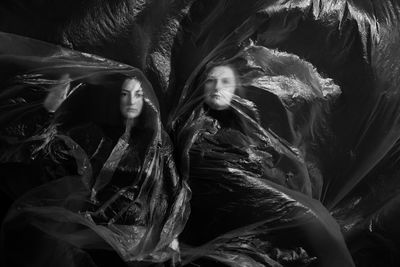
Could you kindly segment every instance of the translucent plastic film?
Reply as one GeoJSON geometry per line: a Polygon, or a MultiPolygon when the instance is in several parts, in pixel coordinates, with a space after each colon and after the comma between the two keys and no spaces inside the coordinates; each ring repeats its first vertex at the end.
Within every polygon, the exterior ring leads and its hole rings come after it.
{"type": "Polygon", "coordinates": [[[199,257],[206,257],[223,262],[231,266],[284,266],[288,264],[310,265],[315,261],[322,266],[352,266],[352,261],[338,227],[328,211],[318,202],[322,189],[323,181],[316,146],[330,135],[328,122],[330,106],[341,93],[340,88],[331,79],[322,77],[311,64],[293,55],[272,50],[250,44],[233,57],[209,62],[190,84],[186,86],[172,126],[180,157],[183,177],[187,180],[192,191],[191,214],[181,240],[191,247],[182,251],[185,258],[189,254],[189,261],[199,257]],[[336,250],[336,260],[332,260],[328,252],[331,248],[336,250]],[[312,228],[318,237],[309,234],[312,228]]]}
{"type": "MultiPolygon", "coordinates": [[[[389,1],[252,1],[243,4],[238,1],[220,1],[213,6],[198,3],[180,43],[177,63],[177,107],[171,115],[171,124],[180,154],[183,172],[193,190],[192,215],[196,212],[196,198],[199,218],[205,220],[209,213],[201,203],[215,196],[209,207],[216,212],[209,217],[229,218],[227,225],[235,220],[228,216],[243,207],[260,214],[259,206],[251,208],[245,204],[248,200],[239,198],[241,190],[251,192],[245,187],[235,185],[220,177],[232,177],[241,172],[241,183],[254,176],[302,193],[320,201],[340,226],[348,247],[357,266],[398,266],[399,233],[392,225],[398,225],[398,161],[399,111],[398,84],[399,2],[389,1]],[[208,93],[206,88],[216,88],[224,82],[223,76],[234,77],[234,83],[227,80],[227,93],[208,93]],[[228,108],[218,110],[217,101],[221,106],[229,99],[228,108]],[[230,202],[224,201],[221,192],[225,192],[230,202]],[[215,78],[219,70],[221,79],[215,78]],[[285,160],[274,162],[274,158],[285,160]]],[[[212,235],[201,225],[189,220],[188,224],[203,229],[209,236],[199,235],[202,239],[198,243],[206,246],[230,230],[248,225],[250,218],[259,221],[242,210],[247,216],[240,217],[231,229],[221,227],[212,235]]],[[[227,257],[237,258],[231,253],[225,251],[227,257]]],[[[247,197],[258,195],[242,193],[247,197]]],[[[215,222],[209,221],[210,228],[215,222]]]]}
{"type": "Polygon", "coordinates": [[[60,262],[68,266],[149,265],[180,266],[400,266],[399,195],[399,84],[400,2],[396,0],[297,0],[293,1],[249,0],[71,1],[67,5],[60,1],[4,1],[0,4],[0,30],[19,34],[0,33],[0,173],[1,191],[14,203],[3,224],[4,253],[13,265],[42,265],[47,259],[50,266],[59,266],[60,262]],[[30,36],[75,49],[71,50],[21,36],[30,36]],[[43,254],[41,248],[52,248],[54,253],[43,254]]]}
{"type": "Polygon", "coordinates": [[[179,179],[172,154],[173,148],[161,125],[158,104],[150,84],[140,71],[131,67],[93,56],[67,50],[30,39],[2,33],[1,38],[0,64],[8,71],[2,74],[0,98],[0,117],[1,131],[0,135],[2,190],[16,200],[3,223],[3,245],[7,263],[20,266],[31,261],[40,265],[59,266],[60,260],[66,266],[95,266],[103,258],[95,256],[103,254],[122,262],[164,262],[178,260],[179,244],[177,238],[183,227],[187,217],[188,189],[185,183],[179,179]],[[28,247],[54,251],[55,258],[46,262],[36,255],[17,255],[28,247]]]}

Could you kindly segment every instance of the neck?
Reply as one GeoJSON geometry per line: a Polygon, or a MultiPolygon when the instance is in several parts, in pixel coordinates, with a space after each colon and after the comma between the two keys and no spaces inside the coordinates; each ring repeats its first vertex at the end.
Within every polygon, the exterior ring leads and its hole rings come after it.
{"type": "Polygon", "coordinates": [[[124,135],[128,134],[129,135],[131,131],[131,130],[135,125],[136,127],[137,120],[135,119],[127,119],[125,122],[125,131],[124,135]]]}

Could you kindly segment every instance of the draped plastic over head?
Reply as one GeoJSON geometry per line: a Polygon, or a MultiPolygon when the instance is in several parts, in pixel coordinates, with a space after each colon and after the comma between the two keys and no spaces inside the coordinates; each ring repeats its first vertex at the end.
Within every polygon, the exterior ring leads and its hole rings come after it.
{"type": "Polygon", "coordinates": [[[12,198],[16,200],[4,221],[2,239],[7,264],[28,265],[35,261],[38,265],[60,266],[95,266],[104,259],[100,254],[105,253],[113,259],[112,253],[95,252],[99,250],[113,251],[125,262],[147,261],[152,262],[161,262],[178,258],[179,245],[177,238],[183,227],[187,216],[188,189],[176,172],[172,154],[172,147],[161,125],[158,104],[150,84],[141,72],[134,68],[98,57],[65,49],[38,41],[0,32],[0,68],[7,71],[1,73],[0,110],[0,152],[2,180],[1,188],[12,198]],[[140,82],[143,93],[144,104],[136,123],[129,129],[120,112],[120,97],[123,80],[133,78],[140,82]],[[32,248],[55,252],[55,259],[44,259],[38,254],[19,254],[32,248]],[[60,100],[60,105],[53,110],[47,107],[46,100],[51,107],[60,100]]]}
{"type": "MultiPolygon", "coordinates": [[[[354,0],[332,1],[323,0],[275,1],[230,1],[199,2],[194,5],[182,35],[176,52],[179,56],[175,63],[177,82],[176,94],[180,112],[173,113],[172,119],[181,129],[179,115],[191,113],[190,102],[196,99],[191,94],[196,91],[196,79],[207,70],[207,64],[213,65],[222,55],[228,59],[237,53],[239,47],[251,39],[259,46],[270,49],[275,53],[288,54],[290,58],[298,57],[312,64],[324,78],[329,78],[340,87],[340,96],[336,89],[319,101],[303,106],[315,112],[300,109],[295,111],[289,107],[278,108],[286,103],[283,92],[272,101],[252,95],[254,91],[257,95],[266,90],[246,90],[246,98],[256,104],[261,118],[261,125],[270,129],[299,150],[308,163],[308,170],[315,170],[313,177],[321,177],[312,181],[313,194],[337,219],[355,260],[361,266],[398,266],[400,261],[398,257],[400,234],[394,225],[398,225],[399,185],[398,179],[399,137],[399,75],[400,2],[396,0],[377,1],[373,0],[354,0]],[[315,123],[315,127],[305,122],[303,118],[315,123]]],[[[290,78],[272,76],[263,80],[285,86],[290,78]]],[[[192,140],[186,139],[184,130],[178,140],[187,140],[187,144],[178,142],[181,150],[190,147],[192,140]]],[[[287,75],[294,69],[291,64],[282,64],[281,74],[288,68],[287,75]]],[[[327,88],[337,88],[337,86],[327,84],[327,88]]]]}
{"type": "Polygon", "coordinates": [[[172,130],[178,149],[181,172],[192,190],[191,214],[181,240],[190,246],[182,250],[185,260],[190,261],[200,257],[206,257],[223,262],[231,266],[270,266],[282,264],[308,264],[315,261],[322,266],[353,266],[352,261],[338,226],[334,219],[318,200],[321,194],[323,182],[321,171],[322,166],[318,159],[322,151],[319,147],[331,134],[329,127],[329,109],[341,92],[332,79],[322,77],[311,64],[294,55],[249,44],[234,56],[208,62],[185,86],[183,95],[171,121],[172,130]],[[333,261],[327,252],[335,248],[336,255],[333,261]],[[289,232],[294,234],[287,240],[289,232]]]}

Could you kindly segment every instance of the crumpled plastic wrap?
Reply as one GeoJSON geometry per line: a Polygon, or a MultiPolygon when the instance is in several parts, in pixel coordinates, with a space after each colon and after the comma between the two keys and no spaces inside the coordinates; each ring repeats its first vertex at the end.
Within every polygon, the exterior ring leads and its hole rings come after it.
{"type": "MultiPolygon", "coordinates": [[[[398,52],[399,34],[398,27],[399,2],[389,1],[253,1],[242,4],[238,1],[218,2],[214,6],[198,3],[192,7],[193,16],[185,25],[187,30],[180,36],[176,59],[176,83],[181,90],[176,95],[182,105],[192,100],[187,92],[197,91],[195,78],[207,69],[206,65],[224,58],[232,58],[242,50],[251,40],[258,46],[288,54],[311,64],[322,77],[329,78],[340,88],[340,94],[335,96],[331,106],[323,104],[305,104],[313,112],[303,111],[292,112],[282,92],[270,90],[279,99],[273,108],[270,100],[266,103],[266,98],[245,96],[257,105],[260,115],[268,122],[263,127],[268,126],[282,138],[299,149],[309,164],[308,169],[316,171],[313,177],[322,177],[322,184],[319,179],[313,180],[313,186],[322,190],[313,190],[313,197],[319,199],[340,225],[349,249],[357,266],[396,266],[400,263],[397,253],[399,249],[398,232],[390,225],[397,225],[397,213],[398,183],[396,179],[398,171],[397,157],[399,129],[398,124],[398,52]],[[270,106],[279,116],[268,116],[270,106]],[[308,122],[316,122],[309,133],[308,122]]],[[[291,62],[280,57],[282,68],[287,69],[286,76],[293,70],[291,62]]],[[[283,81],[289,77],[276,78],[283,81]]],[[[264,80],[273,80],[269,75],[264,80]]],[[[251,95],[251,87],[246,91],[251,95]]]]}
{"type": "Polygon", "coordinates": [[[64,266],[97,266],[102,258],[89,256],[104,253],[112,258],[120,256],[121,262],[173,262],[179,259],[179,244],[177,237],[182,230],[188,215],[189,190],[185,182],[179,179],[172,154],[173,148],[161,125],[158,104],[151,87],[142,73],[134,68],[97,57],[64,49],[27,38],[1,33],[1,48],[0,63],[10,71],[3,74],[0,99],[1,113],[1,154],[2,190],[15,200],[2,224],[3,257],[7,266],[36,264],[35,266],[59,266],[61,261],[64,266]],[[139,122],[127,137],[118,116],[121,85],[121,74],[130,75],[141,81],[144,97],[144,105],[139,122]],[[69,87],[66,98],[53,114],[44,108],[45,96],[66,83],[69,87]],[[48,259],[26,251],[29,247],[51,252],[58,256],[48,259]],[[59,78],[68,73],[68,80],[59,78]]]}
{"type": "MultiPolygon", "coordinates": [[[[399,26],[399,4],[398,0],[288,1],[207,1],[164,1],[159,6],[150,1],[121,1],[117,4],[88,2],[80,12],[68,18],[73,9],[57,11],[66,15],[58,23],[43,14],[52,6],[47,2],[28,3],[23,1],[16,4],[8,1],[0,7],[0,29],[42,39],[130,64],[143,70],[152,84],[162,108],[161,115],[175,147],[174,157],[180,177],[188,182],[193,191],[192,214],[181,238],[181,254],[183,263],[215,266],[218,262],[233,266],[305,265],[340,266],[351,264],[346,245],[356,266],[399,266],[398,197],[398,142],[399,26]],[[234,119],[233,130],[219,132],[218,116],[208,114],[202,105],[204,75],[212,66],[223,62],[232,62],[245,71],[240,76],[246,94],[237,96],[233,102],[234,112],[226,115],[234,119]],[[292,237],[292,231],[280,231],[267,220],[281,218],[286,210],[294,213],[287,221],[292,222],[293,228],[278,219],[278,224],[305,234],[290,240],[276,241],[292,237]],[[317,225],[324,234],[307,234],[307,226],[317,225]],[[195,231],[206,228],[201,222],[215,226],[203,234],[195,231]],[[277,212],[263,213],[263,205],[277,212]],[[342,261],[336,265],[328,259],[342,261]]],[[[68,52],[60,48],[30,40],[26,46],[16,46],[15,36],[3,35],[2,43],[19,56],[3,56],[1,63],[1,86],[16,73],[21,74],[39,66],[46,68],[49,63],[27,57],[29,51],[42,58],[55,54],[69,54],[70,62],[92,62],[93,72],[105,65],[104,74],[116,63],[88,55],[68,52]]],[[[39,108],[43,95],[41,90],[21,90],[22,86],[16,86],[3,95],[3,99],[13,99],[19,105],[1,107],[0,129],[11,121],[29,121],[28,127],[16,128],[26,138],[45,126],[47,135],[52,134],[39,108]],[[32,101],[21,105],[26,97],[32,101]]],[[[80,161],[75,154],[60,171],[46,155],[43,164],[51,169],[32,168],[30,163],[22,168],[9,163],[3,166],[22,177],[37,177],[11,187],[24,191],[48,181],[46,177],[76,169],[80,161]]],[[[66,141],[50,143],[48,151],[58,151],[65,158],[66,141]]],[[[17,159],[28,155],[32,149],[28,144],[13,154],[17,159]]],[[[11,191],[19,197],[21,192],[11,191]]]]}
{"type": "Polygon", "coordinates": [[[185,260],[191,261],[199,257],[211,258],[232,266],[309,266],[313,264],[320,266],[354,266],[336,221],[318,201],[322,191],[323,179],[318,146],[332,135],[329,125],[330,117],[329,110],[342,91],[331,79],[322,77],[311,64],[294,55],[250,44],[230,58],[217,58],[206,65],[185,88],[171,123],[180,159],[183,178],[187,180],[192,191],[191,216],[180,239],[190,248],[181,252],[185,260]],[[233,70],[236,76],[235,92],[227,107],[216,106],[208,99],[224,99],[224,79],[229,79],[229,69],[233,70]],[[225,70],[220,81],[213,72],[225,70]],[[215,86],[209,93],[206,88],[214,82],[215,86]],[[335,260],[329,254],[335,250],[335,260]]]}

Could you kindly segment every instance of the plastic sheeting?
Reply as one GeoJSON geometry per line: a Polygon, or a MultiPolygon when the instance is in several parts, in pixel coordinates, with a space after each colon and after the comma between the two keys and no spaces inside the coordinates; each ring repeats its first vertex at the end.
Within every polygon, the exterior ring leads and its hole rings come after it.
{"type": "MultiPolygon", "coordinates": [[[[143,1],[126,20],[116,20],[108,25],[96,24],[95,8],[52,32],[56,41],[64,38],[73,47],[111,57],[138,66],[148,74],[163,109],[161,113],[173,143],[179,181],[187,181],[193,193],[189,220],[180,238],[182,263],[214,266],[218,262],[232,266],[314,266],[352,266],[351,255],[357,266],[398,266],[399,234],[395,226],[398,220],[398,118],[399,6],[398,1],[231,1],[166,1],[159,7],[180,15],[170,17],[160,31],[154,29],[157,7],[143,1]],[[205,85],[217,82],[206,78],[213,66],[228,66],[235,72],[236,90],[228,109],[216,112],[206,104],[205,85]],[[114,43],[126,43],[125,49],[115,49],[114,43]],[[81,40],[82,32],[87,32],[88,40],[81,40]],[[128,36],[119,26],[130,32],[128,36]],[[178,17],[187,13],[181,21],[178,17]]],[[[85,158],[86,151],[68,152],[70,145],[84,137],[80,132],[94,133],[90,139],[102,140],[98,127],[78,128],[87,120],[103,126],[99,113],[82,116],[88,96],[77,93],[93,90],[101,80],[111,81],[116,78],[98,78],[129,67],[111,61],[69,51],[32,40],[4,34],[1,44],[3,49],[1,83],[3,100],[12,99],[13,105],[2,106],[1,128],[18,134],[6,140],[28,140],[27,144],[1,148],[13,152],[13,160],[28,162],[23,168],[7,159],[4,168],[20,177],[36,177],[7,187],[14,196],[19,196],[34,187],[47,182],[50,176],[63,177],[68,173],[80,170],[89,162],[100,171],[107,157],[99,165],[85,158]],[[69,86],[74,92],[50,120],[42,107],[43,89],[63,86],[63,75],[67,69],[73,81],[69,86]],[[47,68],[51,77],[20,76],[47,68]],[[50,59],[64,56],[70,67],[54,65],[50,59]],[[44,159],[37,161],[28,158],[32,151],[44,159]],[[87,71],[75,70],[77,62],[82,63],[87,71]],[[10,83],[17,75],[23,85],[10,83]],[[61,169],[53,162],[63,160],[61,169]],[[42,144],[41,139],[58,141],[42,144]],[[50,121],[63,122],[56,127],[50,121]],[[55,129],[62,129],[62,135],[55,129]]],[[[76,251],[74,260],[88,261],[87,256],[76,251]]],[[[88,172],[80,171],[84,181],[90,181],[88,172]]],[[[156,106],[156,98],[152,96],[150,102],[156,106]]],[[[117,133],[113,143],[119,143],[117,133]]],[[[130,159],[138,163],[136,156],[130,159]]]]}
{"type": "Polygon", "coordinates": [[[189,192],[185,183],[178,177],[172,153],[173,147],[161,126],[158,105],[151,86],[139,70],[100,58],[64,49],[28,39],[1,33],[1,63],[9,72],[2,75],[1,108],[1,142],[2,190],[16,200],[3,223],[3,255],[7,266],[21,265],[52,266],[63,264],[67,266],[97,266],[88,255],[99,250],[114,251],[124,262],[157,262],[174,261],[179,257],[179,244],[177,239],[187,217],[189,192]],[[143,93],[143,107],[135,125],[129,128],[120,115],[121,86],[127,77],[132,77],[141,82],[143,93]],[[54,253],[57,257],[49,259],[23,252],[27,246],[54,253]]]}
{"type": "Polygon", "coordinates": [[[340,88],[330,78],[324,78],[308,63],[293,55],[272,50],[250,44],[233,57],[209,62],[202,73],[195,74],[192,84],[188,84],[172,121],[173,134],[178,148],[183,178],[187,180],[192,191],[191,216],[180,239],[189,245],[202,247],[189,249],[189,258],[196,254],[222,261],[231,266],[279,266],[289,264],[300,265],[318,264],[322,266],[352,266],[352,261],[338,227],[328,211],[317,201],[321,195],[323,180],[321,173],[317,145],[331,135],[328,123],[329,107],[341,93],[340,88]],[[335,251],[335,260],[330,254],[331,249],[335,251]],[[312,228],[315,233],[312,237],[308,236],[312,228]],[[259,110],[257,103],[264,109],[259,110]]]}
{"type": "MultiPolygon", "coordinates": [[[[172,113],[173,120],[178,120],[186,106],[197,98],[190,93],[201,91],[198,77],[213,65],[241,54],[251,40],[258,46],[284,53],[275,61],[267,54],[280,53],[272,51],[255,57],[256,68],[260,67],[267,76],[258,78],[268,86],[262,89],[264,83],[251,84],[245,80],[245,98],[253,102],[259,111],[263,129],[269,128],[280,137],[299,150],[312,174],[313,197],[319,199],[339,223],[355,262],[360,266],[397,266],[399,261],[396,254],[399,248],[398,233],[391,225],[397,225],[398,215],[395,211],[398,203],[397,161],[398,119],[398,49],[399,37],[398,26],[399,2],[393,1],[252,1],[245,5],[237,1],[219,1],[213,6],[199,4],[193,6],[193,17],[186,24],[186,31],[180,37],[176,60],[178,92],[181,113],[172,113]],[[284,89],[298,72],[299,65],[293,62],[298,55],[304,65],[311,64],[322,77],[329,78],[339,87],[341,93],[327,102],[323,99],[308,102],[303,94],[306,109],[296,109],[296,95],[287,94],[284,89]],[[274,93],[276,100],[269,100],[265,91],[274,93]],[[262,64],[263,58],[273,66],[262,64]],[[280,90],[272,89],[280,83],[280,90]],[[287,96],[293,97],[293,101],[287,101],[287,96]]],[[[308,89],[301,84],[294,87],[301,91],[308,89]]],[[[181,149],[191,145],[191,139],[181,149]]],[[[235,139],[229,137],[229,144],[235,139]]],[[[308,88],[309,94],[314,90],[308,88]]],[[[188,107],[187,114],[192,113],[188,107]]]]}

